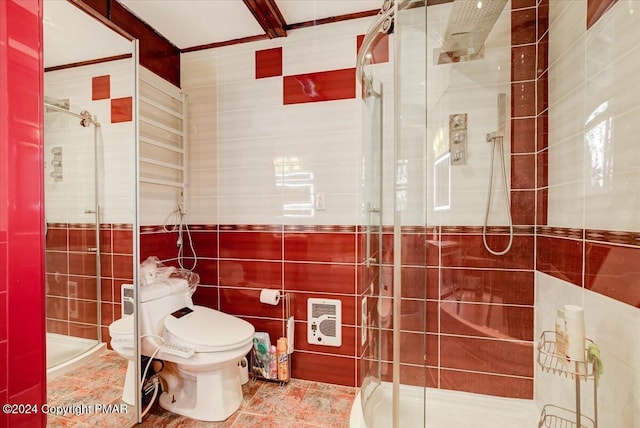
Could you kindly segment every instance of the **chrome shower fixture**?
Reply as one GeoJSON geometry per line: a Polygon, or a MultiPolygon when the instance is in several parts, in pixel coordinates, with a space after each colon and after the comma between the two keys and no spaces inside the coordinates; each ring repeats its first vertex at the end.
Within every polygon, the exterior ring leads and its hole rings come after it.
{"type": "Polygon", "coordinates": [[[382,37],[381,34],[389,34],[393,33],[394,25],[394,14],[396,6],[394,0],[384,0],[380,10],[376,16],[375,22],[371,25],[367,31],[358,51],[356,63],[357,77],[359,81],[363,81],[363,67],[367,64],[372,57],[370,50],[374,43],[382,37]]]}
{"type": "Polygon", "coordinates": [[[86,110],[84,110],[80,112],[81,122],[80,120],[80,125],[84,127],[89,127],[90,125],[95,123],[94,119],[91,113],[86,110]]]}
{"type": "Polygon", "coordinates": [[[63,146],[56,146],[51,149],[52,159],[50,163],[54,170],[48,175],[53,178],[55,182],[63,182],[63,146]]]}
{"type": "Polygon", "coordinates": [[[460,113],[458,114],[451,114],[449,117],[449,148],[451,156],[451,165],[466,165],[467,161],[467,113],[460,113]]]}
{"type": "Polygon", "coordinates": [[[507,0],[488,0],[484,1],[460,0],[454,0],[441,48],[434,51],[434,61],[435,65],[453,63],[484,58],[484,43],[506,5],[507,0]]]}
{"type": "Polygon", "coordinates": [[[379,30],[382,33],[390,34],[393,32],[394,24],[394,10],[393,12],[394,4],[394,0],[384,0],[380,10],[379,15],[386,16],[385,17],[379,30]]]}
{"type": "Polygon", "coordinates": [[[490,166],[489,170],[490,172],[488,186],[488,191],[482,235],[483,239],[483,243],[487,251],[493,255],[501,256],[507,253],[511,248],[513,243],[514,231],[513,222],[511,214],[509,192],[505,162],[504,141],[506,125],[506,111],[507,97],[505,93],[499,93],[497,100],[497,105],[498,127],[497,131],[486,134],[486,142],[492,144],[490,166]],[[508,220],[509,228],[509,239],[506,247],[502,250],[493,250],[490,246],[487,239],[488,219],[491,206],[493,191],[494,160],[496,146],[498,149],[498,155],[500,160],[502,176],[505,208],[508,220]]]}
{"type": "Polygon", "coordinates": [[[70,99],[59,99],[51,97],[45,96],[45,112],[47,113],[52,112],[56,112],[62,110],[69,111],[70,107],[70,99]]]}

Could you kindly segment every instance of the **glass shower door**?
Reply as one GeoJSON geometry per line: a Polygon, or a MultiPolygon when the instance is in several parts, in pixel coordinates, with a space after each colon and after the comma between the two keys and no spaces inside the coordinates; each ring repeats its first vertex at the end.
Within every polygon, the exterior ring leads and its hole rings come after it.
{"type": "Polygon", "coordinates": [[[364,293],[361,304],[363,329],[361,334],[362,354],[360,371],[362,380],[361,389],[361,399],[365,414],[375,410],[371,409],[378,407],[372,397],[381,384],[383,373],[386,369],[383,365],[383,352],[391,348],[384,343],[390,338],[384,333],[378,309],[382,304],[378,297],[381,289],[382,275],[382,174],[382,150],[383,88],[381,82],[364,72],[361,79],[363,106],[363,131],[364,135],[363,162],[363,222],[364,236],[361,259],[364,263],[361,270],[362,276],[360,282],[364,293]]]}
{"type": "Polygon", "coordinates": [[[379,15],[363,41],[359,58],[359,76],[362,90],[364,131],[363,135],[364,189],[363,218],[364,230],[361,308],[362,312],[361,404],[366,428],[385,427],[419,427],[425,424],[425,386],[430,385],[427,344],[433,342],[428,331],[427,296],[427,266],[425,241],[427,237],[425,154],[425,1],[407,1],[396,5],[379,15]]]}
{"type": "Polygon", "coordinates": [[[97,138],[98,133],[91,121],[92,116],[65,100],[46,98],[45,107],[45,154],[45,211],[46,249],[45,268],[46,276],[47,368],[58,366],[82,354],[100,342],[99,310],[99,232],[97,214],[96,158],[97,138]]]}
{"type": "Polygon", "coordinates": [[[426,1],[406,1],[399,3],[395,18],[394,33],[395,37],[394,58],[395,96],[394,102],[395,128],[393,165],[389,165],[393,172],[393,233],[394,361],[393,395],[394,427],[424,427],[427,423],[425,412],[427,387],[435,387],[438,341],[436,334],[439,317],[433,303],[434,277],[430,268],[428,243],[434,239],[434,229],[427,214],[427,197],[431,179],[425,168],[426,150],[426,66],[429,56],[426,46],[426,1]]]}

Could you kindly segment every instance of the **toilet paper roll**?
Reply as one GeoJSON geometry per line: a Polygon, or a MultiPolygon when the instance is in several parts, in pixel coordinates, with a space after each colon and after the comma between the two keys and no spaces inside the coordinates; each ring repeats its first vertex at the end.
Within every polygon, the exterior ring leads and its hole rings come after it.
{"type": "Polygon", "coordinates": [[[271,305],[276,305],[279,303],[280,299],[280,292],[277,290],[262,289],[260,295],[260,302],[263,303],[271,305]]]}

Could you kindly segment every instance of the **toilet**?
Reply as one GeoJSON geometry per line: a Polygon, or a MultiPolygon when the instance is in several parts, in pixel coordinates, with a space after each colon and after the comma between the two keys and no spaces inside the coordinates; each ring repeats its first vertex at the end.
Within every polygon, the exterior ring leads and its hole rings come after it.
{"type": "MultiPolygon", "coordinates": [[[[170,278],[155,281],[149,285],[141,286],[139,292],[139,327],[141,339],[141,354],[164,361],[164,366],[159,373],[163,390],[159,400],[160,406],[171,412],[204,421],[223,421],[238,409],[242,401],[241,379],[237,364],[251,350],[254,327],[246,321],[210,308],[194,305],[191,296],[193,291],[184,278],[170,278]],[[187,348],[192,355],[184,354],[177,355],[169,349],[170,343],[187,348]]],[[[135,357],[132,351],[134,341],[132,316],[127,316],[110,324],[111,346],[116,352],[129,360],[125,382],[124,401],[130,404],[131,396],[135,397],[135,373],[135,357]]]]}
{"type": "Polygon", "coordinates": [[[109,325],[109,334],[111,338],[110,344],[113,350],[118,354],[128,360],[124,386],[123,391],[122,398],[124,402],[135,407],[135,363],[134,332],[134,319],[133,315],[124,315],[109,325]]]}

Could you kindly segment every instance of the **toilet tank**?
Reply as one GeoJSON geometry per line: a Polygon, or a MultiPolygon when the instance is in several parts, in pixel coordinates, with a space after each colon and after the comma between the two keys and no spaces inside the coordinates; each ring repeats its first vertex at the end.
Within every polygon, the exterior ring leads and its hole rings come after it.
{"type": "Polygon", "coordinates": [[[193,303],[188,283],[185,279],[179,278],[168,278],[170,279],[160,280],[149,285],[143,286],[139,290],[141,315],[139,319],[141,323],[140,328],[142,336],[151,334],[162,336],[164,329],[164,321],[165,317],[173,312],[186,306],[192,307],[193,303]]]}

